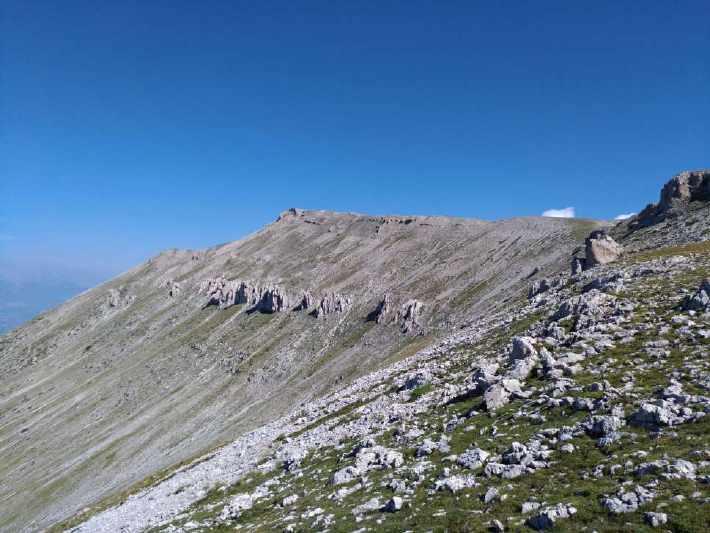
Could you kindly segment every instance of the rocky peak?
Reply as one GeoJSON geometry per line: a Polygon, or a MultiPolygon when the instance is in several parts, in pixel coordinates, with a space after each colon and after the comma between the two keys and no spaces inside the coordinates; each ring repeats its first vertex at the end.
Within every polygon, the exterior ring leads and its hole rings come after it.
{"type": "Polygon", "coordinates": [[[630,224],[630,228],[642,227],[654,224],[670,216],[674,216],[686,209],[689,203],[697,201],[706,202],[710,201],[710,170],[687,171],[679,173],[666,183],[662,189],[659,202],[655,204],[649,204],[630,224]]]}
{"type": "Polygon", "coordinates": [[[661,192],[661,197],[658,206],[664,211],[674,207],[680,204],[684,204],[693,201],[710,201],[710,169],[706,170],[690,171],[683,172],[675,176],[668,182],[664,186],[661,192]]]}

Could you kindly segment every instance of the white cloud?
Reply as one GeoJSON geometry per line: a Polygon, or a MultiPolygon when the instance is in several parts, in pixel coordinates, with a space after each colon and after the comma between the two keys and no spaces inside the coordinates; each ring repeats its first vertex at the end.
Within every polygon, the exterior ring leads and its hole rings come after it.
{"type": "Polygon", "coordinates": [[[549,209],[543,212],[542,215],[543,217],[566,218],[575,218],[575,207],[568,207],[561,209],[549,209]]]}
{"type": "Polygon", "coordinates": [[[624,213],[626,214],[621,214],[615,217],[614,220],[625,220],[630,218],[632,217],[637,213],[624,213]]]}

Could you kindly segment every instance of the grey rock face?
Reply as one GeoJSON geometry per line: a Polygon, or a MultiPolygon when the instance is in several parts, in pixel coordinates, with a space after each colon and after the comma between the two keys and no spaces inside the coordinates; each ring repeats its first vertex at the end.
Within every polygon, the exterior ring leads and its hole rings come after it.
{"type": "Polygon", "coordinates": [[[352,306],[352,302],[350,298],[337,293],[329,293],[322,297],[317,307],[314,312],[314,316],[318,318],[334,314],[339,314],[347,312],[352,306]]]}
{"type": "Polygon", "coordinates": [[[371,317],[379,324],[386,323],[391,320],[392,308],[392,300],[391,296],[388,292],[379,303],[377,307],[373,313],[371,317]]]}
{"type": "Polygon", "coordinates": [[[422,332],[422,327],[420,323],[420,317],[424,307],[422,303],[415,299],[411,299],[404,303],[399,310],[396,317],[396,321],[400,326],[402,332],[406,334],[417,334],[422,332]]]}
{"type": "Polygon", "coordinates": [[[483,496],[483,502],[487,504],[492,502],[500,498],[500,494],[498,490],[494,487],[490,487],[483,496]]]}
{"type": "Polygon", "coordinates": [[[630,224],[630,228],[638,228],[656,224],[669,217],[674,217],[687,208],[689,202],[705,202],[710,201],[710,170],[698,170],[681,172],[664,185],[660,195],[660,201],[656,204],[650,204],[633,219],[630,224]]]}
{"type": "Polygon", "coordinates": [[[581,295],[573,297],[563,302],[553,317],[553,320],[560,320],[569,317],[582,317],[595,318],[603,316],[611,311],[614,301],[614,297],[593,289],[581,295]]]}
{"type": "Polygon", "coordinates": [[[297,305],[295,308],[296,311],[305,311],[313,307],[315,301],[313,296],[310,291],[304,291],[301,296],[297,305]]]}
{"type": "Polygon", "coordinates": [[[279,222],[291,218],[295,218],[300,217],[304,215],[304,209],[292,207],[282,212],[278,217],[276,221],[279,222]]]}
{"type": "Polygon", "coordinates": [[[687,203],[691,201],[710,201],[710,170],[701,170],[697,171],[689,171],[683,172],[673,177],[669,182],[665,184],[661,192],[661,197],[658,206],[661,210],[665,211],[678,205],[687,203]]]}
{"type": "Polygon", "coordinates": [[[273,313],[288,310],[290,303],[288,295],[283,290],[277,286],[264,288],[256,306],[257,310],[268,313],[273,313]]]}
{"type": "Polygon", "coordinates": [[[528,292],[528,298],[531,299],[551,289],[551,283],[549,279],[543,278],[544,279],[537,280],[532,284],[528,292]]]}
{"type": "Polygon", "coordinates": [[[290,298],[283,289],[275,285],[260,286],[246,281],[234,280],[230,281],[222,277],[204,280],[200,285],[199,292],[208,295],[207,306],[214,305],[222,309],[235,305],[246,304],[251,306],[255,310],[267,313],[274,313],[288,310],[290,303],[290,298]]]}
{"type": "Polygon", "coordinates": [[[181,284],[170,279],[164,282],[160,287],[168,289],[168,297],[175,298],[179,296],[182,289],[181,284]]]}
{"type": "Polygon", "coordinates": [[[107,303],[109,308],[114,308],[114,309],[126,307],[132,303],[135,299],[135,295],[128,294],[126,290],[122,286],[117,289],[110,289],[107,298],[107,303]]]}

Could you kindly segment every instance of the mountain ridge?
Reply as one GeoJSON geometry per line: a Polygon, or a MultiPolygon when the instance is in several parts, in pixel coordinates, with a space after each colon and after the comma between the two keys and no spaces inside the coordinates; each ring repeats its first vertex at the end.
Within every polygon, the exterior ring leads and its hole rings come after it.
{"type": "MultiPolygon", "coordinates": [[[[686,225],[683,217],[624,234],[626,221],[613,227],[602,221],[521,216],[494,222],[450,217],[375,216],[292,209],[274,222],[240,240],[199,250],[167,250],[0,338],[0,368],[3,386],[0,392],[0,450],[8,459],[0,471],[8,483],[0,488],[0,503],[13,509],[0,518],[0,530],[36,530],[56,523],[163,470],[237,438],[287,414],[297,405],[342,389],[345,385],[443,342],[444,351],[454,330],[474,331],[491,316],[517,316],[534,282],[540,290],[568,270],[573,253],[592,230],[605,229],[626,244],[639,235],[657,248],[656,237],[672,242],[675,225],[686,225]],[[18,503],[31,495],[33,504],[22,506],[18,503]],[[665,228],[662,235],[649,236],[659,228],[665,228]]],[[[702,216],[686,232],[681,235],[694,240],[703,231],[702,216]]]]}

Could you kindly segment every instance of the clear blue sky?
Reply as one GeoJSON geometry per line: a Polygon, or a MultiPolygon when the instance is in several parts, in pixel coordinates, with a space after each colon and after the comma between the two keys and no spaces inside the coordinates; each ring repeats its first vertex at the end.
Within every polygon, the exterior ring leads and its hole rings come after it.
{"type": "Polygon", "coordinates": [[[289,206],[374,213],[443,214],[490,219],[538,214],[549,208],[575,207],[578,217],[606,218],[636,210],[657,197],[660,185],[679,169],[710,166],[710,1],[415,2],[274,2],[121,0],[117,2],[5,0],[2,7],[0,89],[0,252],[4,269],[67,271],[91,281],[119,272],[168,247],[201,247],[236,239],[264,225],[289,206]]]}

